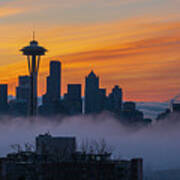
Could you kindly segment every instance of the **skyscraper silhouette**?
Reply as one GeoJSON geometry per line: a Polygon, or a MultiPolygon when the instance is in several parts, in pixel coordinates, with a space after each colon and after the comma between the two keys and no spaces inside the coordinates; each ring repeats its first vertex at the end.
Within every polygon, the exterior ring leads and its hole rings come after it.
{"type": "Polygon", "coordinates": [[[28,76],[19,76],[19,83],[17,88],[16,86],[16,100],[19,102],[24,102],[28,104],[29,104],[30,92],[30,77],[28,76]]]}
{"type": "Polygon", "coordinates": [[[51,104],[55,102],[59,102],[61,97],[61,62],[57,61],[51,61],[50,64],[50,72],[48,77],[47,78],[47,88],[46,93],[43,97],[43,105],[46,105],[51,104]]]}
{"type": "Polygon", "coordinates": [[[89,75],[86,77],[85,82],[85,112],[86,114],[91,113],[97,113],[98,111],[98,101],[99,97],[98,99],[99,91],[99,76],[98,78],[92,70],[89,75]]]}
{"type": "Polygon", "coordinates": [[[30,76],[26,76],[28,75],[24,76],[19,76],[18,81],[18,86],[16,88],[16,99],[11,99],[9,102],[9,113],[13,116],[25,116],[25,117],[29,115],[29,111],[30,97],[30,76]]]}
{"type": "Polygon", "coordinates": [[[0,84],[0,112],[2,113],[7,112],[8,108],[8,85],[6,84],[0,84]]]}
{"type": "Polygon", "coordinates": [[[0,84],[0,104],[7,104],[8,92],[8,85],[6,84],[0,84]]]}
{"type": "Polygon", "coordinates": [[[81,114],[82,112],[82,106],[81,89],[81,84],[68,84],[68,90],[66,95],[65,93],[64,99],[64,103],[65,107],[67,110],[68,114],[72,115],[77,114],[81,114]]]}
{"type": "Polygon", "coordinates": [[[67,94],[70,99],[81,99],[81,84],[68,84],[68,93],[67,94]]]}
{"type": "Polygon", "coordinates": [[[109,94],[108,101],[108,110],[115,113],[119,113],[122,109],[122,97],[123,99],[122,89],[118,87],[120,86],[116,85],[112,90],[113,91],[109,94]]]}
{"type": "Polygon", "coordinates": [[[98,92],[98,98],[97,109],[99,113],[105,110],[106,108],[107,99],[106,94],[106,89],[102,88],[100,88],[98,92]]]}

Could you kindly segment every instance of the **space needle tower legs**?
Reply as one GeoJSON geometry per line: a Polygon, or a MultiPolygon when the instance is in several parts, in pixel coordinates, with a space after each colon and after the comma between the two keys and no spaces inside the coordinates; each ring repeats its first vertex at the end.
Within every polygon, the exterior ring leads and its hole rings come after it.
{"type": "Polygon", "coordinates": [[[27,56],[28,66],[29,73],[30,77],[30,96],[28,110],[28,115],[32,117],[37,115],[37,82],[39,67],[40,61],[40,57],[44,55],[48,51],[43,47],[38,45],[38,42],[34,40],[34,36],[33,34],[33,39],[28,46],[25,47],[20,50],[21,51],[23,52],[23,55],[27,56]]]}

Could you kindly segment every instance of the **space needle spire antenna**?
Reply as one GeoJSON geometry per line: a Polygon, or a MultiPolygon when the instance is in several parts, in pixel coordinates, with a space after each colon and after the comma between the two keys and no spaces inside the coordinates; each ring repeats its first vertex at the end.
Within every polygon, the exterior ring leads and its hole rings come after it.
{"type": "Polygon", "coordinates": [[[33,39],[28,46],[23,47],[20,51],[24,54],[23,55],[27,56],[28,68],[29,73],[30,77],[30,95],[28,108],[28,112],[29,116],[36,116],[37,114],[37,81],[39,68],[41,55],[42,56],[46,54],[45,53],[48,51],[43,47],[38,45],[38,41],[35,40],[35,33],[33,30],[33,39]]]}
{"type": "Polygon", "coordinates": [[[35,41],[35,31],[33,31],[33,41],[35,41]]]}

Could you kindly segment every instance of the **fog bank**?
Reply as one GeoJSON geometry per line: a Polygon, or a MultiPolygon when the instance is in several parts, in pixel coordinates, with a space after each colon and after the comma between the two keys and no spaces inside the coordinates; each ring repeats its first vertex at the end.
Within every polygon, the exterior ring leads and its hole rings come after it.
{"type": "Polygon", "coordinates": [[[48,118],[38,118],[32,123],[27,119],[19,118],[9,119],[8,117],[4,117],[0,122],[0,155],[3,156],[10,152],[11,152],[10,145],[20,143],[18,144],[23,144],[27,142],[34,142],[35,137],[41,133],[45,133],[49,131],[53,136],[76,136],[79,143],[85,138],[94,139],[98,140],[104,138],[108,144],[113,146],[115,150],[114,154],[119,155],[124,159],[132,158],[137,157],[142,157],[144,160],[144,167],[150,169],[157,169],[180,168],[179,151],[180,147],[180,143],[179,139],[180,135],[180,114],[172,114],[164,120],[160,122],[157,122],[152,125],[148,127],[138,128],[131,128],[123,125],[116,119],[105,113],[97,116],[76,116],[65,118],[60,117],[48,118]]]}

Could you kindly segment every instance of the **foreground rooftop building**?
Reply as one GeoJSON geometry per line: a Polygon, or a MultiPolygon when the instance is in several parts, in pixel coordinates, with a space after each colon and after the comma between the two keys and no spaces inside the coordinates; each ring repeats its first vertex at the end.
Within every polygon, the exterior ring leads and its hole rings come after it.
{"type": "Polygon", "coordinates": [[[110,158],[111,154],[106,152],[102,153],[80,152],[76,152],[75,144],[76,144],[74,137],[53,137],[49,134],[44,134],[46,135],[41,135],[36,138],[36,151],[20,151],[16,153],[12,153],[7,155],[7,157],[0,159],[0,179],[3,180],[143,180],[142,165],[142,159],[122,160],[113,160],[110,158]],[[48,146],[48,149],[44,148],[48,146]],[[66,151],[68,152],[66,155],[66,151]]]}
{"type": "Polygon", "coordinates": [[[71,159],[72,154],[74,154],[76,150],[76,141],[75,137],[53,137],[48,133],[47,133],[43,135],[38,135],[40,136],[36,137],[36,154],[40,156],[42,156],[46,155],[55,161],[57,161],[57,159],[63,160],[67,160],[71,159]]]}

